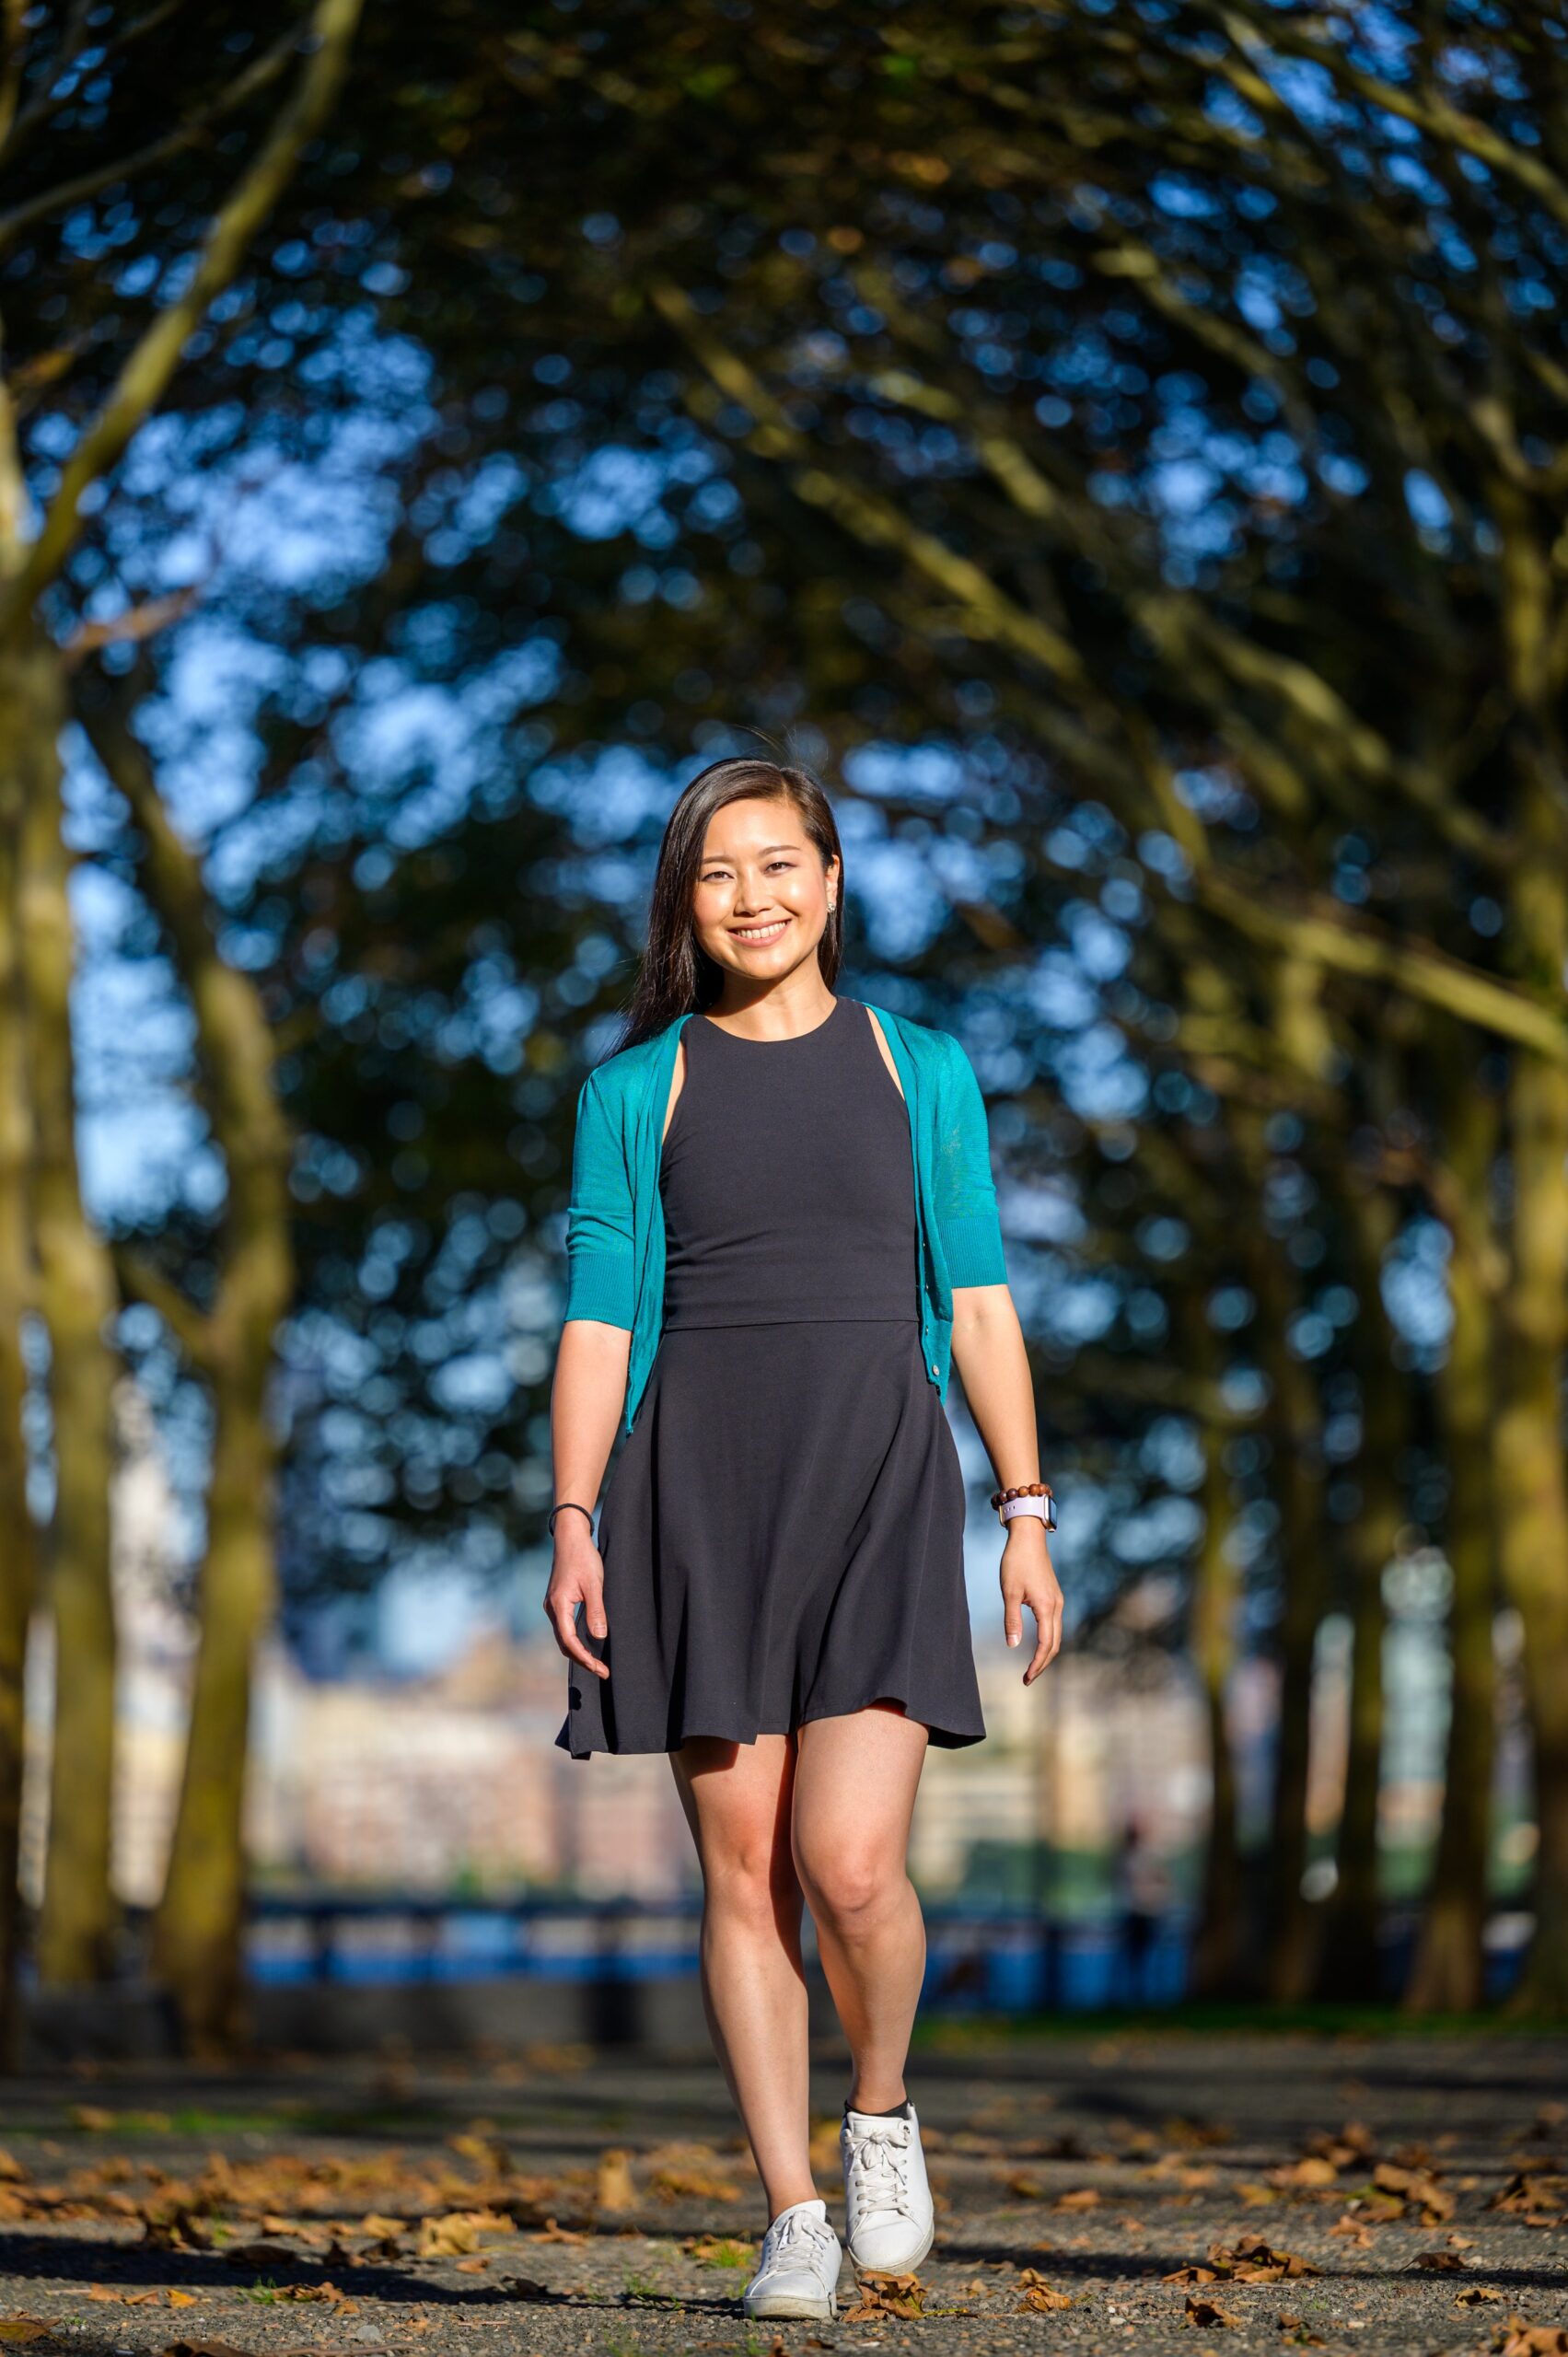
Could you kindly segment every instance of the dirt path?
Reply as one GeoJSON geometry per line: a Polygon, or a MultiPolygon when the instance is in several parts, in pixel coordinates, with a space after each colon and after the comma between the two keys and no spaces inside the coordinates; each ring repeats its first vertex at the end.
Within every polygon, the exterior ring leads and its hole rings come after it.
{"type": "MultiPolygon", "coordinates": [[[[859,2302],[846,2264],[835,2325],[748,2328],[738,2299],[764,2222],[757,2181],[710,2059],[662,2063],[544,2048],[444,2064],[308,2062],[215,2074],[103,2069],[91,2078],[12,2081],[0,2099],[0,2340],[91,2356],[212,2349],[349,2357],[532,2357],[596,2352],[907,2349],[948,2357],[992,2351],[1283,2351],[1568,2352],[1568,2039],[1199,2036],[1177,2030],[1109,2038],[933,2038],[910,2071],[938,2204],[938,2244],[915,2282],[859,2302]]],[[[842,2063],[825,2053],[813,2082],[817,2178],[842,2233],[835,2142],[842,2063]]]]}

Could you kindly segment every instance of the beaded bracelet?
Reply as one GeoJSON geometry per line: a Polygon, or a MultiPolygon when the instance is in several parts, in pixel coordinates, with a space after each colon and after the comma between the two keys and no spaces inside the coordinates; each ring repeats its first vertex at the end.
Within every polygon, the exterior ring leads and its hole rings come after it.
{"type": "Polygon", "coordinates": [[[1002,1488],[993,1492],[989,1502],[999,1514],[999,1518],[1005,1521],[1008,1518],[1002,1515],[1001,1509],[1007,1501],[1019,1497],[1040,1497],[1045,1500],[1044,1524],[1048,1531],[1057,1528],[1053,1491],[1049,1483],[1039,1480],[1002,1488]]]}

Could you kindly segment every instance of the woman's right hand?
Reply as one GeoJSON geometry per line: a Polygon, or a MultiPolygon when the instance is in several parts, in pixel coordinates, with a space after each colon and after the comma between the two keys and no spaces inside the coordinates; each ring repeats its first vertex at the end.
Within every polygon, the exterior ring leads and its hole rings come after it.
{"type": "Polygon", "coordinates": [[[595,1638],[603,1639],[609,1632],[603,1600],[603,1562],[587,1521],[575,1515],[562,1517],[555,1538],[552,1569],[543,1604],[563,1653],[603,1679],[609,1679],[609,1666],[587,1651],[575,1631],[575,1617],[579,1601],[584,1605],[587,1628],[595,1638]]]}

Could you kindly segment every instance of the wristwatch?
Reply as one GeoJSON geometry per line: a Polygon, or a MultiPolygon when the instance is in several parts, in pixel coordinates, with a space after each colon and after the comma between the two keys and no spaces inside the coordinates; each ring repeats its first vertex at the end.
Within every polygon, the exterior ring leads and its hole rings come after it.
{"type": "Polygon", "coordinates": [[[1057,1523],[1053,1493],[1049,1483],[1035,1481],[993,1492],[990,1501],[1004,1525],[1017,1515],[1027,1515],[1041,1519],[1048,1532],[1056,1530],[1057,1523]]]}

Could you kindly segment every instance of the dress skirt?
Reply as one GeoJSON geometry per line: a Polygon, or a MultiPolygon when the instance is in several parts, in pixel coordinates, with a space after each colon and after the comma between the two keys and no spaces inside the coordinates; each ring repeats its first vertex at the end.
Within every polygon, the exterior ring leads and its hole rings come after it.
{"type": "Polygon", "coordinates": [[[943,1403],[923,1364],[919,1324],[913,1317],[682,1327],[663,1331],[642,1403],[603,1497],[598,1529],[609,1636],[590,1636],[580,1607],[576,1629],[587,1650],[610,1663],[608,1681],[570,1665],[567,1714],[555,1743],[572,1754],[669,1751],[697,1735],[745,1742],[890,1698],[928,1727],[932,1745],[958,1748],[984,1739],[964,1577],[965,1482],[943,1403]]]}

